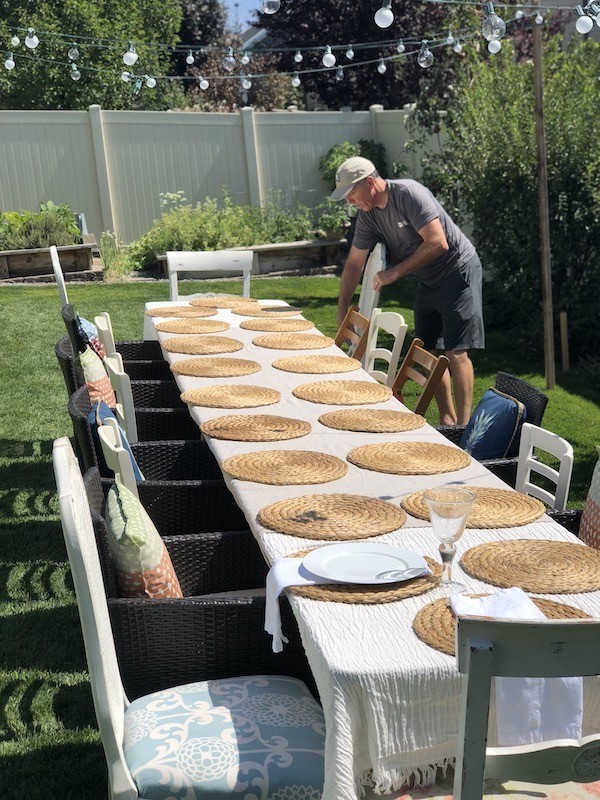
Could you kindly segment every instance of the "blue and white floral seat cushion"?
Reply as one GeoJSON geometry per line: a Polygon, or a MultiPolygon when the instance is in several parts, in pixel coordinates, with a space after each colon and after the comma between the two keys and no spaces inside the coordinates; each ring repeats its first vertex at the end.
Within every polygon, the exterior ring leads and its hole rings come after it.
{"type": "Polygon", "coordinates": [[[324,774],[324,742],[325,728],[322,709],[300,680],[284,676],[252,676],[194,683],[151,694],[134,701],[125,712],[124,752],[126,760],[141,797],[150,800],[215,800],[219,798],[255,798],[259,800],[317,800],[321,797],[324,774]]]}

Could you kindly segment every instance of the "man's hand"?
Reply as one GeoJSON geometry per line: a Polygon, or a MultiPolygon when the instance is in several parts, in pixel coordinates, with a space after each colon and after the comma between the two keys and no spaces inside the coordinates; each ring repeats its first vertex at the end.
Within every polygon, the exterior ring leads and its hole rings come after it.
{"type": "Polygon", "coordinates": [[[388,285],[394,282],[398,279],[398,275],[396,269],[392,268],[387,270],[378,272],[374,277],[373,282],[373,287],[377,292],[384,286],[388,285]]]}

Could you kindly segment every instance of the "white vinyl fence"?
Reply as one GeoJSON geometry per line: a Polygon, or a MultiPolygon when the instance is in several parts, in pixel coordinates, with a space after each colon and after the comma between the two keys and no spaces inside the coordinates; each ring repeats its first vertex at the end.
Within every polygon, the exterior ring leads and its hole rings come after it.
{"type": "Polygon", "coordinates": [[[404,149],[410,135],[407,126],[411,109],[385,111],[380,105],[361,112],[256,112],[246,107],[235,113],[208,113],[105,111],[93,104],[87,111],[0,111],[0,211],[38,209],[41,202],[68,203],[74,211],[84,212],[88,229],[99,240],[102,230],[112,230],[126,244],[145,234],[160,213],[159,193],[182,191],[189,202],[195,203],[209,197],[220,198],[224,186],[238,203],[262,204],[273,190],[279,192],[284,208],[302,203],[312,208],[328,193],[318,170],[319,159],[336,143],[368,138],[385,144],[389,168],[395,160],[405,162],[414,178],[420,175],[419,155],[404,149]]]}

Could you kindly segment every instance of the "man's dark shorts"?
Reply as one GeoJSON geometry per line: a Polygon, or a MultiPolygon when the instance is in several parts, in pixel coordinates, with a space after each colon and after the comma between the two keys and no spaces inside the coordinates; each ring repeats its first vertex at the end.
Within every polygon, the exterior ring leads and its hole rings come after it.
{"type": "Polygon", "coordinates": [[[434,350],[456,351],[485,348],[485,340],[482,307],[482,270],[479,258],[476,253],[465,265],[451,271],[438,287],[432,288],[419,283],[415,307],[415,336],[423,340],[425,349],[434,350]]]}

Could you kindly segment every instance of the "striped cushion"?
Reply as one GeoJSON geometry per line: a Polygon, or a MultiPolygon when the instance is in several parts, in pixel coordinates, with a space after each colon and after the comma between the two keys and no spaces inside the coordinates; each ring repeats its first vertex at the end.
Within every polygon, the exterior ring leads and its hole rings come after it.
{"type": "Polygon", "coordinates": [[[597,447],[599,458],[594,470],[590,487],[583,510],[579,531],[579,537],[589,546],[600,549],[600,447],[597,447]]]}

